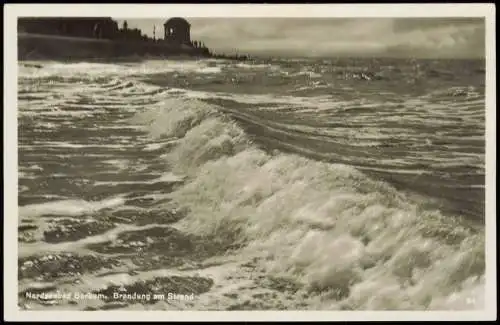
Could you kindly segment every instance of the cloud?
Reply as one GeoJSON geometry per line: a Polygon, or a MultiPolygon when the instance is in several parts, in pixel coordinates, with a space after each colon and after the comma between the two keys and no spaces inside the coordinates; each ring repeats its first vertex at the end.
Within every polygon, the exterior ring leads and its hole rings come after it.
{"type": "MultiPolygon", "coordinates": [[[[202,41],[210,48],[218,52],[235,52],[262,55],[305,56],[369,56],[455,58],[483,58],[485,49],[485,25],[483,19],[472,18],[308,18],[190,18],[192,39],[202,41]]],[[[154,24],[157,29],[157,37],[162,34],[164,19],[127,19],[131,28],[138,27],[151,37],[154,24]]]]}
{"type": "Polygon", "coordinates": [[[410,52],[423,56],[430,57],[476,58],[484,57],[485,45],[485,33],[484,22],[478,21],[451,20],[449,21],[427,21],[418,23],[409,21],[404,23],[406,27],[402,28],[401,23],[396,23],[395,28],[394,39],[388,43],[387,52],[395,51],[402,54],[410,52]]]}

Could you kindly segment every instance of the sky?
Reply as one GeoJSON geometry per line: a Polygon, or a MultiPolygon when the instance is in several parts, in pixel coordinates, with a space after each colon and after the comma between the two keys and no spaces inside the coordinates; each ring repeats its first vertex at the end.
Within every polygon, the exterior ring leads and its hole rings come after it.
{"type": "MultiPolygon", "coordinates": [[[[191,23],[191,38],[202,42],[216,53],[237,53],[262,56],[311,57],[387,57],[442,58],[485,58],[485,23],[483,18],[306,18],[210,18],[185,18],[191,23]]],[[[153,37],[153,27],[156,26],[156,37],[163,38],[163,24],[167,19],[139,19],[127,18],[129,28],[140,28],[143,34],[153,37]]],[[[121,26],[125,18],[114,18],[121,26]]]]}

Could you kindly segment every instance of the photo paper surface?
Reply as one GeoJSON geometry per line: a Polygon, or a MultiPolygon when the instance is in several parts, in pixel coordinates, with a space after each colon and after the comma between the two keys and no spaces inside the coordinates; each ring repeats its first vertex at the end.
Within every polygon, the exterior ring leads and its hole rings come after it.
{"type": "Polygon", "coordinates": [[[5,141],[5,305],[12,319],[78,320],[254,319],[337,320],[374,319],[485,319],[496,314],[495,209],[495,103],[494,6],[482,5],[419,5],[421,12],[410,5],[10,5],[5,12],[5,141]]]}

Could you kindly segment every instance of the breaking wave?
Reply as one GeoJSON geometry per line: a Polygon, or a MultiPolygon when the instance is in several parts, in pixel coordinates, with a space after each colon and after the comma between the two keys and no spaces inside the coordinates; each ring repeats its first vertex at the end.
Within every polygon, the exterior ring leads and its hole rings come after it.
{"type": "Polygon", "coordinates": [[[189,233],[210,237],[230,235],[242,248],[237,254],[242,260],[256,258],[263,269],[272,274],[290,277],[306,285],[309,291],[331,298],[321,302],[322,308],[347,309],[457,309],[470,308],[472,296],[476,304],[481,302],[484,282],[484,233],[456,219],[443,216],[439,211],[427,209],[386,183],[369,177],[353,167],[347,165],[318,162],[299,156],[276,151],[270,154],[258,148],[235,122],[218,112],[217,107],[198,100],[168,99],[160,107],[137,114],[130,122],[147,124],[153,137],[177,138],[176,147],[164,157],[174,173],[188,178],[187,182],[171,194],[168,206],[188,210],[187,216],[177,224],[178,228],[189,233]]]}
{"type": "MultiPolygon", "coordinates": [[[[463,195],[464,206],[481,205],[480,190],[473,197],[471,189],[480,187],[484,177],[482,130],[471,127],[483,123],[484,102],[479,87],[447,87],[418,96],[385,93],[365,79],[362,84],[339,83],[329,63],[320,69],[289,61],[285,72],[279,62],[257,64],[217,62],[168,62],[152,61],[139,64],[53,63],[20,66],[21,84],[19,98],[21,150],[20,185],[20,219],[31,219],[23,226],[30,231],[43,217],[71,220],[48,231],[47,241],[27,237],[20,250],[28,257],[41,251],[70,252],[59,256],[61,268],[78,263],[86,273],[82,286],[133,282],[175,271],[187,275],[199,274],[215,280],[222,288],[207,289],[197,306],[210,309],[231,306],[232,302],[221,302],[223,293],[236,292],[244,299],[262,302],[257,282],[249,281],[255,275],[280,280],[279,293],[295,287],[291,295],[279,295],[281,309],[379,310],[449,310],[480,309],[484,307],[485,266],[484,225],[479,220],[445,212],[433,202],[441,198],[417,194],[379,175],[396,175],[413,185],[418,177],[428,182],[420,187],[440,194],[453,187],[448,196],[463,195]],[[94,276],[91,272],[107,252],[128,252],[142,268],[136,275],[110,274],[94,276]],[[205,245],[211,249],[214,267],[196,265],[189,271],[175,269],[171,254],[205,256],[205,245]],[[448,100],[450,96],[465,100],[468,110],[448,100]],[[73,253],[101,253],[72,259],[73,253]],[[250,85],[247,92],[238,91],[239,83],[250,85]],[[290,86],[281,76],[285,75],[297,82],[290,86]],[[183,243],[190,247],[185,251],[175,252],[183,243]],[[358,97],[357,88],[370,98],[358,97]],[[193,246],[202,252],[190,252],[193,246]]],[[[27,276],[35,262],[23,260],[27,276]]],[[[391,82],[388,77],[374,82],[391,82]]]]}

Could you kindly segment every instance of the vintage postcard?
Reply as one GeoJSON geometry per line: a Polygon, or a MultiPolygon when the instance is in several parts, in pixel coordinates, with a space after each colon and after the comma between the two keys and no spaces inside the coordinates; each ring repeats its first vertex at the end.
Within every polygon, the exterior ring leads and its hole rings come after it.
{"type": "Polygon", "coordinates": [[[5,282],[4,303],[7,320],[479,320],[496,318],[495,85],[495,7],[487,4],[260,5],[54,5],[5,5],[4,172],[5,282]]]}

